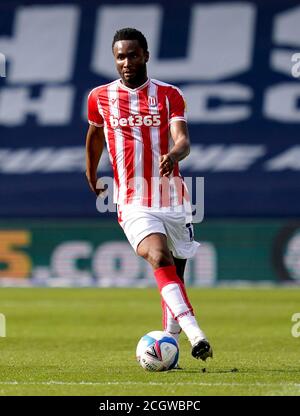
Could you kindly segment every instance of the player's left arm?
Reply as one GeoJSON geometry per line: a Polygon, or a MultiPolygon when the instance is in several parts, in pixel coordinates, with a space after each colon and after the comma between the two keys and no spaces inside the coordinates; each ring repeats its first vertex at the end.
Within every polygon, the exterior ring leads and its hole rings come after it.
{"type": "Polygon", "coordinates": [[[161,156],[160,161],[160,176],[169,176],[172,172],[174,168],[176,162],[178,162],[185,158],[190,152],[190,142],[187,124],[186,121],[180,120],[174,120],[170,125],[170,132],[174,142],[174,145],[170,152],[166,154],[161,156]]]}

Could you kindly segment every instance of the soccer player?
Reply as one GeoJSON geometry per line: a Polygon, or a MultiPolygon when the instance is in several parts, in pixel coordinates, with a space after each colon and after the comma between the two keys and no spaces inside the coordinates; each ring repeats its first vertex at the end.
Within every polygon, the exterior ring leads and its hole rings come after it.
{"type": "Polygon", "coordinates": [[[104,190],[97,188],[97,167],[106,141],[114,176],[114,200],[117,204],[118,220],[135,252],[151,264],[162,299],[163,321],[164,329],[177,339],[182,329],[192,345],[191,356],[205,360],[212,355],[212,348],[198,324],[186,292],[183,278],[186,260],[194,255],[199,245],[193,238],[193,227],[186,211],[188,195],[182,178],[179,173],[178,162],[189,155],[190,145],[185,112],[185,104],[181,91],[175,86],[147,77],[147,64],[149,57],[147,41],[141,32],[132,28],[124,28],[116,32],[112,44],[113,55],[120,79],[93,89],[88,96],[88,117],[89,127],[86,140],[86,174],[91,190],[98,195],[104,190]]]}

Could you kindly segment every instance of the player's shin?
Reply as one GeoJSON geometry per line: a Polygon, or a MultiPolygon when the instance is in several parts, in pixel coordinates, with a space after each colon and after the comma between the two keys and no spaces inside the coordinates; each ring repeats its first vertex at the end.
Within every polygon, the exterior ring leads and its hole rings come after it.
{"type": "Polygon", "coordinates": [[[155,275],[159,290],[164,301],[172,315],[173,319],[175,319],[187,336],[192,345],[200,339],[204,339],[205,335],[199,327],[194,315],[192,307],[187,296],[185,288],[183,283],[177,275],[175,266],[166,266],[155,270],[155,275]]]}
{"type": "Polygon", "coordinates": [[[162,310],[163,322],[163,330],[169,333],[175,338],[178,343],[179,340],[179,336],[182,330],[176,319],[174,319],[171,312],[167,306],[163,298],[162,296],[161,301],[162,310]]]}

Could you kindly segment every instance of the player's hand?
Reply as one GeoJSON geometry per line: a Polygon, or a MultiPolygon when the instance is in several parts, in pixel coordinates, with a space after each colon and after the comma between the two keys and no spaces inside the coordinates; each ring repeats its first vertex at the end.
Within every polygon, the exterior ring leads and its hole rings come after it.
{"type": "Polygon", "coordinates": [[[106,189],[103,184],[102,181],[95,176],[92,177],[86,173],[86,176],[90,189],[98,196],[102,194],[106,191],[106,189]]]}
{"type": "Polygon", "coordinates": [[[165,154],[160,157],[160,161],[159,170],[160,176],[164,176],[168,177],[172,172],[174,168],[175,163],[175,159],[170,155],[169,154],[165,154]]]}

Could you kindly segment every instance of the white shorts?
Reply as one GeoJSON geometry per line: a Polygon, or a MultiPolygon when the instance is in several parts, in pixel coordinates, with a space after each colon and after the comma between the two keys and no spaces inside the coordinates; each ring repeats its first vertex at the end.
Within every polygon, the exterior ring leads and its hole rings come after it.
{"type": "Polygon", "coordinates": [[[119,222],[128,240],[135,251],[142,240],[149,235],[155,233],[161,233],[166,235],[168,246],[174,257],[184,259],[190,258],[194,256],[200,244],[194,240],[193,223],[187,223],[187,217],[184,211],[176,212],[164,209],[163,208],[154,210],[150,208],[131,205],[118,206],[119,222]]]}

